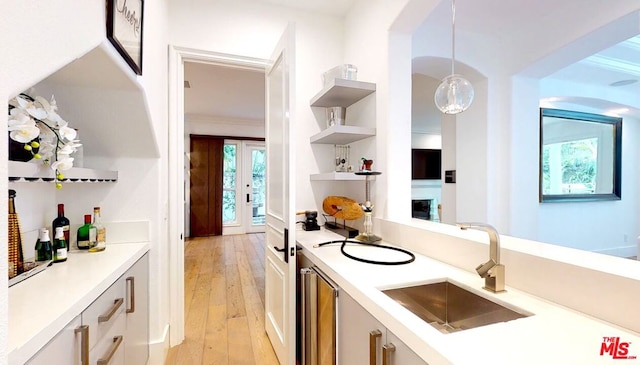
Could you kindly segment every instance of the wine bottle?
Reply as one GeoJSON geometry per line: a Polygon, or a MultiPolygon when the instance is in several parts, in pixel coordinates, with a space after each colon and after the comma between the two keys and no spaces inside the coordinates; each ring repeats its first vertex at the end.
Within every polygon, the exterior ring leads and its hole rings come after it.
{"type": "Polygon", "coordinates": [[[63,262],[67,260],[67,255],[68,245],[64,235],[63,227],[56,227],[55,232],[53,250],[53,263],[63,262]]]}
{"type": "Polygon", "coordinates": [[[58,217],[53,220],[52,225],[52,229],[54,233],[58,227],[62,227],[64,236],[67,243],[67,252],[69,249],[68,243],[70,242],[70,222],[68,218],[64,216],[64,204],[58,204],[58,217]]]}
{"type": "Polygon", "coordinates": [[[89,252],[97,252],[102,251],[106,249],[106,229],[102,223],[101,216],[100,207],[94,207],[94,215],[92,225],[96,232],[96,243],[94,247],[90,248],[89,252]]]}
{"type": "Polygon", "coordinates": [[[52,247],[51,242],[49,236],[49,232],[47,228],[42,228],[40,231],[39,237],[36,243],[35,249],[36,253],[36,261],[43,261],[52,260],[52,247]]]}
{"type": "Polygon", "coordinates": [[[92,230],[91,219],[92,221],[92,216],[88,214],[84,216],[84,225],[78,228],[77,233],[77,245],[78,249],[85,250],[89,249],[94,246],[96,241],[95,236],[95,229],[92,230]]]}

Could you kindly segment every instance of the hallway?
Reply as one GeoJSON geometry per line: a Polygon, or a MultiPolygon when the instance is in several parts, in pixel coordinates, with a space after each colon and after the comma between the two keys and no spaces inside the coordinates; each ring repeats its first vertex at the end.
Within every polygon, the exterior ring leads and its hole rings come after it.
{"type": "Polygon", "coordinates": [[[165,365],[226,364],[240,365],[249,364],[277,365],[278,361],[264,330],[264,256],[265,234],[255,234],[207,237],[190,239],[185,242],[185,340],[181,345],[170,348],[165,365]]]}

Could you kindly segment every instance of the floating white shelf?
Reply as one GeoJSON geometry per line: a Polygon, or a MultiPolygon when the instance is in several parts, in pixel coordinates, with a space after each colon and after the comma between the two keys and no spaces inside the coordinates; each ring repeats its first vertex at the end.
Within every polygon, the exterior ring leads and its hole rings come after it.
{"type": "MultiPolygon", "coordinates": [[[[42,164],[26,162],[8,161],[8,173],[9,181],[52,181],[55,177],[55,172],[48,166],[42,164]]],[[[116,171],[89,169],[91,168],[72,168],[62,173],[66,176],[64,181],[97,182],[114,182],[118,180],[118,172],[116,171]]]]}
{"type": "MultiPolygon", "coordinates": [[[[329,172],[327,173],[314,174],[310,175],[310,180],[313,181],[364,181],[366,176],[356,175],[352,172],[329,172]]],[[[375,180],[375,176],[370,176],[368,180],[375,180]]]]}
{"type": "Polygon", "coordinates": [[[347,144],[376,135],[376,130],[374,128],[340,125],[334,125],[310,137],[310,142],[318,144],[338,144],[342,145],[347,144]]]}
{"type": "Polygon", "coordinates": [[[312,98],[310,104],[314,107],[332,107],[336,106],[347,107],[353,104],[376,91],[376,84],[367,82],[342,79],[334,79],[317,94],[312,98]]]}

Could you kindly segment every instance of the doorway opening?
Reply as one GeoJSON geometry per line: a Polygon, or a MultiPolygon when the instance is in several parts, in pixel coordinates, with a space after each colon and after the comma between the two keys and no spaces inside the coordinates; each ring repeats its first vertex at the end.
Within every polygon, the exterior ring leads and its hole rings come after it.
{"type": "MultiPolygon", "coordinates": [[[[170,303],[166,304],[166,309],[170,314],[170,322],[167,330],[169,346],[175,346],[183,341],[185,320],[184,311],[184,239],[186,231],[186,206],[188,201],[186,197],[188,169],[188,156],[185,152],[185,143],[188,147],[188,137],[190,133],[207,134],[196,130],[204,126],[199,115],[186,116],[185,111],[185,91],[189,89],[185,89],[185,64],[194,63],[224,67],[231,69],[252,71],[260,74],[263,79],[267,63],[266,60],[171,46],[169,52],[169,121],[168,140],[169,144],[168,165],[168,237],[167,258],[170,266],[168,279],[170,303]]],[[[234,135],[228,131],[237,132],[241,127],[252,126],[257,130],[255,122],[244,120],[233,120],[234,124],[213,123],[219,132],[213,134],[234,135]]],[[[200,79],[189,80],[190,90],[194,89],[194,82],[200,79]]],[[[231,81],[223,82],[218,81],[218,85],[233,84],[231,81]]],[[[264,93],[264,80],[262,89],[264,93]]],[[[251,134],[241,133],[246,136],[251,134]]]]}

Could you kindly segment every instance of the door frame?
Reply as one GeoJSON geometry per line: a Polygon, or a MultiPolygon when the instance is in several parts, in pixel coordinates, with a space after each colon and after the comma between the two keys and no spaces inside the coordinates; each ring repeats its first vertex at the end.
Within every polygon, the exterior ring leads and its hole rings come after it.
{"type": "Polygon", "coordinates": [[[185,158],[184,139],[184,62],[195,62],[254,70],[265,72],[269,60],[234,55],[169,45],[169,66],[168,81],[169,85],[168,106],[168,163],[166,167],[168,178],[167,225],[168,237],[166,254],[168,259],[169,273],[167,280],[169,284],[168,293],[170,299],[168,308],[159,308],[160,313],[169,313],[169,346],[179,345],[184,339],[184,326],[185,322],[184,307],[184,178],[184,162],[185,158]]]}

